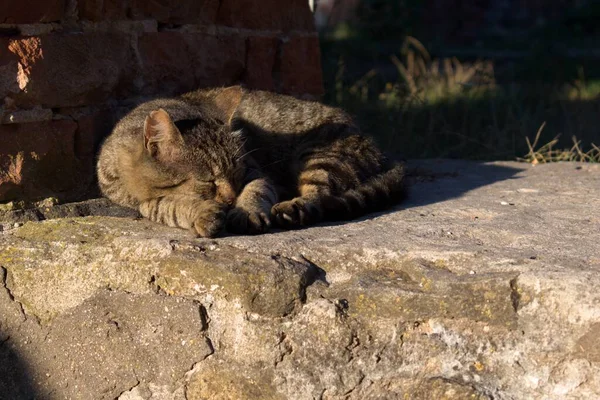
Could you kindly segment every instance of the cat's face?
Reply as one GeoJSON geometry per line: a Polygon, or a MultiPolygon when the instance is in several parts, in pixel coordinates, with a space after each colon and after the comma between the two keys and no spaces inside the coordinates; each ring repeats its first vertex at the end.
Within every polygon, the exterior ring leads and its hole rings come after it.
{"type": "Polygon", "coordinates": [[[171,194],[196,196],[205,199],[211,199],[232,206],[241,189],[245,173],[243,140],[239,132],[232,132],[229,127],[210,121],[196,120],[172,121],[166,112],[162,109],[151,113],[146,120],[144,127],[144,146],[154,166],[155,175],[152,184],[155,191],[162,195],[171,194]]]}

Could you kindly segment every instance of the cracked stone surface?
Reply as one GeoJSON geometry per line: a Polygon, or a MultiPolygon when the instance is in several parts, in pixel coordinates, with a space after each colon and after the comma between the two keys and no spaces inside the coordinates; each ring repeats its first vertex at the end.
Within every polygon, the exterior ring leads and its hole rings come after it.
{"type": "Polygon", "coordinates": [[[515,163],[476,163],[456,161],[426,161],[410,163],[413,184],[409,200],[395,209],[352,222],[253,236],[232,236],[209,240],[191,238],[186,231],[156,225],[101,199],[75,204],[38,206],[35,210],[0,209],[0,398],[21,399],[283,399],[575,399],[600,397],[600,166],[591,164],[555,164],[534,166],[515,163]]]}

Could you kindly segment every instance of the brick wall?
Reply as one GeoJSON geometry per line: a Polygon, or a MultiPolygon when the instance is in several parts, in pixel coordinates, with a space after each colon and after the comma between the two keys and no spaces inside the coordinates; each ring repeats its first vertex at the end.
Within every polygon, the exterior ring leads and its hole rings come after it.
{"type": "Polygon", "coordinates": [[[177,94],[199,87],[243,83],[252,88],[265,89],[298,95],[319,95],[323,92],[318,42],[307,0],[123,0],[2,0],[0,8],[0,202],[18,199],[34,199],[53,196],[67,200],[89,195],[94,186],[94,159],[98,144],[110,131],[117,118],[139,101],[152,96],[177,94]]]}

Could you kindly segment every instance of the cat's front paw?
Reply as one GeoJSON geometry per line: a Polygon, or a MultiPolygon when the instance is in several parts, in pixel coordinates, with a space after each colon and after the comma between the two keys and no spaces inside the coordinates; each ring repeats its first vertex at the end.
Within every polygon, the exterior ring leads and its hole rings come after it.
{"type": "Polygon", "coordinates": [[[278,226],[286,229],[290,229],[312,224],[316,222],[320,219],[320,214],[319,210],[315,205],[300,197],[298,197],[291,200],[278,203],[273,206],[271,210],[271,213],[278,226]]]}
{"type": "Polygon", "coordinates": [[[242,208],[237,207],[231,210],[230,210],[227,216],[227,230],[234,233],[243,234],[259,234],[267,232],[270,228],[271,224],[270,216],[268,214],[261,211],[248,211],[242,208]]]}
{"type": "Polygon", "coordinates": [[[214,237],[222,231],[225,225],[226,217],[226,207],[222,204],[212,200],[208,200],[203,202],[198,208],[193,222],[191,228],[193,234],[203,237],[214,237]]]}

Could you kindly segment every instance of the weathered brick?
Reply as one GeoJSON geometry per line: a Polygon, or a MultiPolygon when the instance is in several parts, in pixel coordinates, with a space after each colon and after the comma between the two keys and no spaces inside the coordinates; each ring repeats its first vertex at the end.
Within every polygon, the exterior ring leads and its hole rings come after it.
{"type": "Polygon", "coordinates": [[[103,139],[108,136],[116,122],[114,110],[107,108],[93,111],[89,113],[78,117],[77,122],[77,130],[75,136],[74,148],[76,157],[80,160],[93,163],[95,154],[96,154],[103,139]]]}
{"type": "Polygon", "coordinates": [[[307,0],[290,0],[286,1],[276,0],[265,0],[258,2],[255,0],[222,0],[217,17],[217,23],[228,26],[251,29],[272,30],[280,30],[287,31],[291,30],[310,31],[314,31],[314,22],[307,0]]]}
{"type": "Polygon", "coordinates": [[[5,24],[26,24],[30,23],[58,21],[64,17],[66,8],[66,0],[26,0],[18,1],[4,0],[0,2],[0,23],[5,24]]]}
{"type": "Polygon", "coordinates": [[[251,37],[247,39],[247,56],[246,69],[244,78],[244,82],[251,88],[265,90],[274,90],[273,69],[275,65],[278,42],[278,39],[274,37],[251,37]]]}
{"type": "Polygon", "coordinates": [[[245,64],[245,42],[243,38],[236,36],[217,37],[197,32],[160,32],[146,34],[140,37],[138,46],[142,67],[145,93],[179,93],[192,90],[199,86],[213,86],[230,84],[238,81],[243,73],[245,64]]]}
{"type": "Polygon", "coordinates": [[[7,201],[19,198],[38,198],[51,195],[59,195],[75,187],[77,180],[77,164],[74,152],[74,137],[77,126],[75,122],[67,120],[60,120],[35,123],[0,125],[0,191],[0,201],[7,201]]]}
{"type": "Polygon", "coordinates": [[[0,123],[6,124],[17,123],[27,123],[32,122],[47,121],[52,119],[53,115],[52,110],[42,108],[38,106],[30,109],[21,109],[9,110],[5,108],[0,123]]]}
{"type": "Polygon", "coordinates": [[[182,24],[214,23],[216,19],[217,11],[219,7],[219,0],[155,0],[151,1],[145,0],[130,0],[129,15],[134,19],[155,19],[159,22],[163,23],[182,24]]]}
{"type": "Polygon", "coordinates": [[[190,52],[192,64],[191,68],[194,72],[196,82],[196,86],[219,86],[228,85],[239,82],[245,69],[246,49],[245,39],[240,36],[228,36],[218,37],[201,34],[190,34],[185,37],[190,52]]]}
{"type": "Polygon", "coordinates": [[[179,32],[160,32],[145,34],[139,37],[138,50],[141,62],[145,93],[153,93],[172,94],[189,90],[194,87],[195,81],[193,69],[196,68],[192,64],[185,38],[186,34],[179,32]]]}
{"type": "Polygon", "coordinates": [[[81,0],[77,2],[79,18],[84,20],[99,21],[108,19],[113,20],[120,20],[127,19],[128,2],[121,0],[81,0]]]}
{"type": "Polygon", "coordinates": [[[2,99],[10,93],[17,93],[19,90],[17,79],[18,71],[18,57],[8,50],[9,42],[8,38],[0,38],[0,99],[2,99]]]}
{"type": "Polygon", "coordinates": [[[321,93],[322,87],[317,40],[300,38],[285,42],[263,31],[284,31],[293,37],[300,31],[314,31],[313,20],[306,1],[248,0],[68,0],[24,1],[0,1],[0,24],[18,24],[14,30],[6,30],[0,37],[0,122],[9,125],[0,125],[0,200],[34,198],[48,195],[72,193],[93,180],[93,164],[98,145],[114,124],[117,113],[102,107],[139,94],[163,95],[176,94],[203,86],[229,85],[242,82],[253,88],[284,91],[292,94],[321,93]],[[248,30],[210,29],[212,23],[248,30]],[[210,33],[196,31],[195,24],[208,25],[210,33]],[[192,24],[181,30],[165,30],[181,24],[192,24]],[[76,33],[70,33],[75,26],[81,29],[76,33]],[[256,35],[249,30],[263,30],[256,35]],[[82,21],[73,26],[77,17],[82,21]]]}
{"type": "Polygon", "coordinates": [[[78,14],[81,19],[93,21],[130,19],[139,20],[152,19],[161,23],[180,24],[214,23],[219,5],[219,0],[155,0],[151,1],[145,0],[80,0],[78,3],[78,14]]]}
{"type": "Polygon", "coordinates": [[[281,44],[280,65],[281,88],[283,92],[293,94],[307,94],[320,95],[324,92],[321,67],[318,37],[294,37],[289,40],[281,44]]]}
{"type": "Polygon", "coordinates": [[[40,104],[47,107],[76,106],[94,104],[104,101],[117,93],[127,92],[135,72],[129,45],[129,36],[116,33],[90,33],[88,34],[60,34],[14,39],[9,41],[8,50],[18,57],[19,66],[16,78],[21,91],[13,97],[19,105],[33,105],[40,104]]]}
{"type": "Polygon", "coordinates": [[[104,138],[109,135],[116,121],[114,109],[103,109],[95,110],[88,114],[78,116],[77,123],[77,128],[74,139],[74,144],[75,156],[77,160],[80,179],[79,189],[84,189],[91,186],[93,188],[90,194],[95,193],[96,185],[89,185],[96,180],[95,165],[95,157],[104,138]]]}

